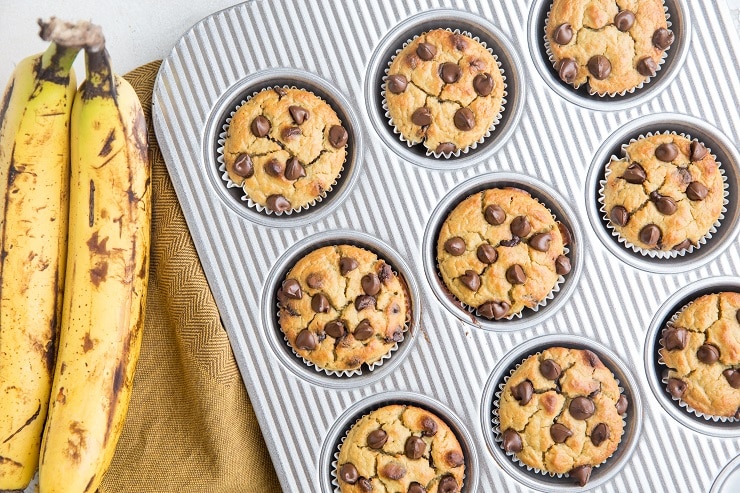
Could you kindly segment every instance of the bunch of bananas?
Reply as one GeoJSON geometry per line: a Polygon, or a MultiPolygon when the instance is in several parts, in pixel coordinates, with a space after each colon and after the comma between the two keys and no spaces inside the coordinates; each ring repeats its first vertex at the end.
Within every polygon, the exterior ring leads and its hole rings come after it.
{"type": "Polygon", "coordinates": [[[141,341],[148,272],[151,199],[146,127],[141,105],[132,87],[112,71],[100,28],[87,22],[68,24],[53,18],[47,23],[40,21],[42,38],[51,43],[45,52],[21,61],[15,70],[0,104],[0,490],[25,489],[38,468],[40,493],[95,492],[112,459],[127,411],[141,341]],[[86,58],[86,79],[77,90],[72,63],[82,49],[86,58]]]}

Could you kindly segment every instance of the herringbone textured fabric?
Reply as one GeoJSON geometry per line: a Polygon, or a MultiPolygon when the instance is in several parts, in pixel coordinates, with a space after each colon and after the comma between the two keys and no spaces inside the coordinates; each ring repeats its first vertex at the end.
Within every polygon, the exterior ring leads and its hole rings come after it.
{"type": "Polygon", "coordinates": [[[127,419],[113,461],[100,488],[101,493],[148,492],[231,492],[266,493],[280,491],[278,482],[221,322],[151,126],[151,105],[153,85],[160,62],[152,62],[125,75],[139,95],[149,123],[150,160],[152,164],[153,220],[150,273],[145,330],[127,419]]]}

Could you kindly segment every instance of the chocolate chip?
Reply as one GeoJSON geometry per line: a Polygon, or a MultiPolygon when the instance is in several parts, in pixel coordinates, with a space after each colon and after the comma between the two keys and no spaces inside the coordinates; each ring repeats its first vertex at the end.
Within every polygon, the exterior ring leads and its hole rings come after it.
{"type": "Polygon", "coordinates": [[[451,37],[451,39],[453,44],[456,50],[461,51],[465,50],[467,46],[467,40],[465,36],[456,34],[451,37]]]}
{"type": "Polygon", "coordinates": [[[391,266],[383,262],[379,270],[378,275],[379,279],[383,284],[387,284],[394,276],[393,270],[392,270],[391,266]]]}
{"type": "Polygon", "coordinates": [[[510,225],[510,229],[513,235],[517,236],[521,238],[526,237],[531,231],[531,226],[526,216],[518,216],[513,219],[510,225]]]}
{"type": "Polygon", "coordinates": [[[573,433],[570,429],[560,423],[556,423],[551,426],[550,431],[550,435],[555,443],[564,443],[567,439],[573,435],[573,433]]]}
{"type": "Polygon", "coordinates": [[[611,64],[605,56],[601,55],[596,55],[591,57],[587,63],[588,70],[596,79],[600,80],[604,80],[610,75],[611,71],[611,64]]]}
{"type": "Polygon", "coordinates": [[[664,50],[671,46],[674,41],[675,37],[673,32],[665,28],[661,27],[655,31],[653,35],[652,40],[653,45],[659,49],[664,50]]]}
{"type": "Polygon", "coordinates": [[[287,95],[287,93],[284,88],[280,87],[277,87],[273,88],[273,90],[279,97],[280,98],[281,98],[287,95]]]}
{"type": "Polygon", "coordinates": [[[628,10],[623,10],[616,15],[614,19],[614,24],[620,32],[627,32],[633,25],[635,21],[635,14],[628,10]]]}
{"type": "Polygon", "coordinates": [[[601,362],[598,356],[593,352],[589,350],[583,350],[582,353],[587,364],[593,368],[595,368],[601,365],[601,362]]]}
{"type": "Polygon", "coordinates": [[[573,241],[571,233],[567,227],[563,223],[558,221],[557,223],[558,229],[562,237],[563,245],[566,246],[572,243],[573,241]]]}
{"type": "Polygon", "coordinates": [[[574,479],[578,486],[585,486],[589,480],[592,470],[592,466],[588,465],[582,465],[576,467],[569,471],[569,476],[574,479]]]}
{"type": "Polygon", "coordinates": [[[489,244],[481,244],[477,249],[476,254],[479,261],[485,264],[490,264],[495,263],[498,257],[497,251],[494,247],[489,244]]]}
{"type": "Polygon", "coordinates": [[[609,439],[610,433],[608,426],[604,423],[599,423],[593,430],[591,434],[591,440],[594,446],[598,447],[605,441],[609,439]]]}
{"type": "Polygon", "coordinates": [[[674,246],[672,249],[677,251],[681,251],[686,250],[690,248],[692,244],[690,240],[686,239],[674,246]]]}
{"type": "Polygon", "coordinates": [[[323,285],[323,276],[319,273],[310,273],[306,279],[306,283],[310,288],[315,289],[320,289],[323,285]]]}
{"type": "Polygon", "coordinates": [[[339,261],[340,273],[343,276],[357,268],[359,264],[358,264],[357,260],[351,257],[341,257],[339,261]]]}
{"type": "Polygon", "coordinates": [[[375,273],[371,273],[362,277],[361,282],[361,286],[364,292],[368,295],[375,296],[380,290],[381,286],[380,281],[378,277],[375,273]]]}
{"type": "Polygon", "coordinates": [[[559,255],[555,261],[555,270],[558,275],[567,275],[571,270],[571,262],[569,258],[564,255],[559,255]]]}
{"type": "Polygon", "coordinates": [[[282,129],[281,134],[281,138],[284,140],[291,140],[296,137],[297,137],[303,134],[300,128],[296,126],[287,126],[282,129]]]}
{"type": "Polygon", "coordinates": [[[641,184],[647,179],[646,173],[644,169],[639,163],[634,162],[628,166],[625,171],[621,177],[629,183],[634,184],[641,184]]]}
{"type": "Polygon", "coordinates": [[[493,204],[486,207],[484,211],[484,217],[487,222],[492,225],[501,225],[505,221],[506,217],[506,213],[500,206],[493,204]]]}
{"type": "Polygon", "coordinates": [[[455,113],[453,120],[456,128],[462,131],[469,131],[475,127],[475,117],[472,111],[468,108],[459,108],[455,113]]]}
{"type": "Polygon", "coordinates": [[[698,161],[702,159],[708,152],[705,146],[701,142],[697,141],[692,141],[690,145],[690,161],[698,161]]]}
{"type": "Polygon", "coordinates": [[[625,226],[629,219],[629,214],[627,210],[622,206],[614,206],[611,210],[609,216],[611,221],[618,226],[625,226]]]}
{"type": "Polygon", "coordinates": [[[325,313],[329,312],[330,308],[329,300],[323,293],[318,293],[312,296],[311,305],[313,311],[317,313],[325,313]]]}
{"type": "Polygon", "coordinates": [[[508,312],[510,308],[510,304],[504,301],[499,302],[493,301],[489,301],[479,306],[476,313],[480,316],[490,319],[498,320],[505,317],[508,312]]]}
{"type": "Polygon", "coordinates": [[[335,320],[327,323],[324,327],[324,332],[328,335],[336,339],[342,338],[345,334],[345,328],[344,323],[340,320],[335,320]]]}
{"type": "Polygon", "coordinates": [[[253,176],[254,172],[254,168],[252,160],[250,156],[246,153],[242,153],[237,156],[234,162],[233,167],[235,173],[239,176],[245,178],[249,178],[253,176]]]}
{"type": "Polygon", "coordinates": [[[455,144],[450,142],[445,142],[438,144],[438,145],[435,150],[435,153],[440,154],[447,154],[455,152],[457,148],[455,144]]]}
{"type": "Polygon", "coordinates": [[[446,62],[441,64],[439,68],[439,75],[442,80],[447,84],[451,84],[457,82],[460,78],[462,74],[460,68],[456,63],[450,62],[446,62]]]}
{"type": "Polygon", "coordinates": [[[459,491],[459,486],[457,480],[451,474],[443,476],[438,485],[438,493],[455,493],[459,491]]]}
{"type": "Polygon", "coordinates": [[[330,127],[329,134],[329,141],[331,145],[335,148],[344,148],[348,141],[348,133],[346,129],[340,125],[334,125],[330,127]]]}
{"type": "Polygon", "coordinates": [[[475,271],[471,270],[466,270],[463,276],[459,278],[462,284],[472,291],[476,291],[480,288],[481,282],[480,277],[475,271]]]}
{"type": "Polygon", "coordinates": [[[460,451],[456,450],[451,450],[446,453],[444,457],[445,461],[449,466],[453,468],[458,467],[464,464],[464,456],[460,451]]]}
{"type": "Polygon", "coordinates": [[[292,207],[290,203],[283,195],[269,195],[266,200],[266,204],[267,208],[273,211],[278,212],[283,212],[288,210],[292,207]]]}
{"type": "Polygon", "coordinates": [[[416,51],[417,56],[421,59],[425,61],[429,61],[433,59],[436,54],[437,50],[435,46],[428,43],[422,42],[417,46],[416,51]]]}
{"type": "Polygon", "coordinates": [[[535,250],[543,252],[547,252],[550,248],[551,236],[549,233],[541,233],[532,236],[529,240],[528,243],[531,248],[535,250]]]}
{"type": "Polygon", "coordinates": [[[407,493],[427,493],[427,490],[419,483],[417,482],[413,482],[409,484],[409,489],[408,487],[407,493]]]}
{"type": "Polygon", "coordinates": [[[550,380],[556,380],[561,376],[562,370],[558,363],[551,359],[545,359],[540,363],[539,368],[541,374],[546,378],[550,380]]]}
{"type": "Polygon", "coordinates": [[[355,328],[353,333],[355,340],[363,341],[368,339],[373,336],[375,332],[373,328],[368,319],[363,319],[355,328]]]}
{"type": "Polygon", "coordinates": [[[709,192],[707,187],[701,183],[697,181],[692,181],[688,186],[686,190],[686,194],[689,199],[693,201],[700,201],[706,198],[709,192]]]}
{"type": "Polygon", "coordinates": [[[671,162],[678,156],[679,152],[677,146],[670,142],[661,144],[657,147],[654,154],[656,158],[662,161],[667,162],[671,162]]]}
{"type": "Polygon", "coordinates": [[[654,76],[658,69],[658,65],[651,57],[647,56],[640,59],[637,64],[636,67],[637,72],[646,77],[650,77],[654,76]]]}
{"type": "Polygon", "coordinates": [[[719,360],[720,354],[719,349],[715,346],[711,344],[702,344],[698,349],[696,353],[698,359],[703,363],[708,364],[712,364],[719,360]]]}
{"type": "Polygon", "coordinates": [[[422,438],[415,436],[411,436],[407,438],[405,443],[404,450],[405,455],[410,459],[414,460],[418,459],[422,457],[426,449],[426,444],[422,438]]]}
{"type": "Polygon", "coordinates": [[[553,33],[552,39],[558,44],[563,45],[568,44],[572,40],[573,36],[573,31],[571,25],[567,23],[559,25],[553,33]]]}
{"type": "Polygon", "coordinates": [[[679,379],[675,378],[669,378],[667,384],[667,389],[670,394],[675,397],[681,397],[687,388],[687,384],[683,381],[679,379]]]}
{"type": "Polygon", "coordinates": [[[366,295],[361,295],[356,298],[354,303],[355,307],[358,312],[362,310],[370,307],[374,307],[376,303],[376,299],[372,296],[366,295]]]}
{"type": "Polygon", "coordinates": [[[381,469],[381,474],[387,478],[393,480],[399,480],[405,476],[406,472],[405,467],[401,464],[394,462],[389,462],[381,469]]]}
{"type": "Polygon", "coordinates": [[[520,452],[523,448],[523,443],[521,438],[519,434],[513,429],[509,428],[503,432],[503,447],[506,453],[516,453],[520,452]]]}
{"type": "Polygon", "coordinates": [[[432,418],[426,415],[421,421],[422,435],[428,437],[436,435],[438,428],[437,422],[432,418]]]}
{"type": "Polygon", "coordinates": [[[484,97],[490,95],[494,87],[495,83],[493,77],[488,73],[483,73],[475,76],[473,80],[473,88],[477,94],[484,97]]]}
{"type": "Polygon", "coordinates": [[[688,330],[682,327],[670,327],[663,332],[663,347],[669,351],[682,350],[687,346],[688,330]]]}
{"type": "Polygon", "coordinates": [[[298,125],[300,125],[309,119],[310,114],[306,109],[300,106],[295,105],[291,105],[288,109],[291,116],[294,122],[298,125]]]}
{"type": "Polygon", "coordinates": [[[403,93],[407,87],[408,83],[407,78],[403,75],[399,74],[395,74],[389,76],[387,80],[387,88],[391,93],[398,94],[403,93]]]}
{"type": "Polygon", "coordinates": [[[639,233],[639,238],[641,242],[651,247],[656,246],[661,238],[661,231],[657,225],[653,224],[648,224],[641,229],[639,233]]]}
{"type": "Polygon", "coordinates": [[[306,177],[306,172],[304,167],[296,157],[290,158],[286,164],[284,175],[286,179],[292,181],[302,177],[306,177]]]}
{"type": "Polygon", "coordinates": [[[693,179],[690,171],[686,168],[679,168],[678,171],[679,176],[682,184],[687,185],[693,181],[693,179]]]}
{"type": "Polygon", "coordinates": [[[534,392],[534,388],[532,383],[528,380],[525,380],[517,385],[511,388],[511,393],[514,398],[518,401],[521,406],[525,405],[530,401],[532,397],[534,392]]]}
{"type": "Polygon", "coordinates": [[[446,252],[454,256],[459,256],[464,254],[466,250],[466,244],[463,238],[459,237],[452,237],[445,241],[444,248],[446,252]]]}
{"type": "Polygon", "coordinates": [[[526,274],[522,268],[519,264],[515,264],[506,269],[506,278],[508,282],[515,285],[520,284],[524,284],[527,278],[526,274]]]}
{"type": "Polygon", "coordinates": [[[350,484],[355,484],[359,478],[359,474],[355,466],[351,463],[346,463],[341,466],[339,473],[339,478],[344,482],[350,484]]]}
{"type": "Polygon", "coordinates": [[[360,491],[364,493],[369,493],[373,491],[372,481],[370,479],[361,477],[358,481],[358,484],[360,488],[360,491]]]}
{"type": "Polygon", "coordinates": [[[736,389],[740,388],[740,371],[733,369],[725,369],[722,374],[725,377],[732,388],[736,389]]]}
{"type": "Polygon", "coordinates": [[[282,163],[277,159],[273,158],[265,163],[264,168],[265,173],[273,177],[277,177],[283,174],[284,167],[282,163]]]}
{"type": "Polygon", "coordinates": [[[316,335],[308,330],[305,329],[298,333],[295,340],[295,344],[298,349],[311,351],[315,349],[318,345],[318,340],[316,335]]]}
{"type": "Polygon", "coordinates": [[[594,414],[595,410],[594,402],[590,399],[582,396],[578,396],[571,401],[568,409],[572,417],[579,420],[585,420],[594,414]]]}
{"type": "Polygon", "coordinates": [[[628,400],[626,396],[621,394],[616,404],[616,409],[619,415],[624,415],[626,412],[628,408],[628,400]]]}
{"type": "Polygon", "coordinates": [[[654,202],[657,209],[661,214],[666,215],[670,215],[674,214],[677,210],[677,203],[671,198],[667,196],[663,196],[655,192],[650,194],[650,199],[654,202]]]}
{"type": "Polygon", "coordinates": [[[411,117],[412,123],[419,126],[429,126],[432,122],[432,117],[431,113],[429,109],[425,107],[420,107],[414,111],[411,117]]]}
{"type": "Polygon", "coordinates": [[[378,449],[382,448],[387,441],[388,437],[387,433],[383,429],[378,429],[369,433],[367,439],[367,445],[374,449],[378,449]]]}
{"type": "Polygon", "coordinates": [[[295,279],[290,278],[283,281],[281,285],[281,289],[285,296],[291,299],[301,299],[303,294],[299,282],[295,279]]]}
{"type": "Polygon", "coordinates": [[[257,137],[265,137],[269,132],[271,128],[271,125],[268,119],[261,115],[255,117],[251,123],[250,128],[253,135],[257,137]]]}
{"type": "Polygon", "coordinates": [[[574,82],[578,74],[578,66],[577,62],[573,59],[569,58],[564,58],[557,63],[555,68],[558,72],[560,79],[569,84],[574,82]]]}

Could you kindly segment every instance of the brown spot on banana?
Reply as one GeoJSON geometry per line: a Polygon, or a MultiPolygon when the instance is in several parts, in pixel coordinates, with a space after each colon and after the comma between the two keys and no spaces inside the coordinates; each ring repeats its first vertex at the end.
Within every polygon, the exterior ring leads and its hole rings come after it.
{"type": "Polygon", "coordinates": [[[115,371],[108,412],[107,428],[105,433],[104,444],[107,443],[113,429],[117,405],[119,401],[118,396],[122,389],[125,385],[127,364],[130,356],[130,336],[126,338],[122,356],[115,371]]]}
{"type": "Polygon", "coordinates": [[[108,135],[101,150],[99,154],[100,157],[105,157],[109,155],[112,150],[112,145],[116,138],[115,133],[115,128],[113,128],[108,135]]]}
{"type": "MultiPolygon", "coordinates": [[[[60,388],[56,397],[55,401],[61,405],[65,405],[66,403],[66,392],[64,387],[60,387],[60,388]]],[[[65,365],[63,364],[63,366],[67,366],[65,365]]]]}
{"type": "Polygon", "coordinates": [[[18,462],[6,457],[0,456],[0,465],[6,466],[7,465],[14,466],[12,467],[22,468],[23,466],[22,464],[18,462]]]}
{"type": "Polygon", "coordinates": [[[94,201],[95,185],[93,180],[90,180],[89,191],[89,227],[93,227],[94,223],[94,201]]]}
{"type": "Polygon", "coordinates": [[[90,337],[90,333],[88,332],[87,332],[84,337],[83,346],[83,351],[86,353],[93,349],[94,345],[95,345],[93,341],[90,337]]]}
{"type": "Polygon", "coordinates": [[[4,440],[2,443],[6,443],[9,441],[20,432],[38,418],[40,413],[41,408],[41,404],[39,404],[38,408],[32,416],[18,429],[4,440]]]}
{"type": "Polygon", "coordinates": [[[45,368],[49,376],[53,376],[55,360],[56,352],[56,333],[55,328],[54,321],[52,321],[51,330],[52,337],[46,345],[43,356],[44,358],[45,368]]]}
{"type": "Polygon", "coordinates": [[[107,246],[108,236],[100,240],[98,231],[95,231],[87,242],[87,245],[91,253],[94,253],[100,255],[108,255],[109,253],[107,246]]]}
{"type": "Polygon", "coordinates": [[[107,276],[108,270],[108,261],[101,261],[96,264],[90,271],[91,280],[97,288],[101,282],[105,281],[107,276]]]}
{"type": "Polygon", "coordinates": [[[79,422],[74,421],[69,425],[70,436],[68,439],[66,453],[67,457],[75,463],[79,464],[81,460],[82,452],[86,447],[86,431],[79,422]]]}
{"type": "Polygon", "coordinates": [[[94,481],[96,478],[96,476],[94,474],[90,479],[84,491],[86,493],[89,491],[91,491],[91,487],[93,486],[94,481]]]}

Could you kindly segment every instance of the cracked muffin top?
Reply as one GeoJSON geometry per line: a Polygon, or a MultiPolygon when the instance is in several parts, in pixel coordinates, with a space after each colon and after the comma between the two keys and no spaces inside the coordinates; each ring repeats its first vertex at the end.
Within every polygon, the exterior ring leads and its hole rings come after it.
{"type": "Polygon", "coordinates": [[[581,84],[588,83],[591,93],[614,95],[637,87],[657,73],[664,52],[674,42],[674,33],[667,28],[667,21],[662,0],[554,0],[545,29],[556,70],[563,81],[578,88],[581,84]]]}
{"type": "Polygon", "coordinates": [[[581,486],[586,485],[593,467],[600,464],[613,454],[621,440],[624,426],[623,417],[627,411],[628,401],[622,393],[614,376],[593,351],[553,347],[528,357],[512,374],[501,393],[498,411],[504,450],[526,465],[542,471],[562,474],[567,473],[581,486]]]}
{"type": "Polygon", "coordinates": [[[665,365],[669,367],[667,378],[667,391],[704,415],[740,418],[740,294],[732,291],[701,296],[683,309],[674,322],[668,324],[662,334],[660,353],[665,365]]]}
{"type": "Polygon", "coordinates": [[[405,284],[386,262],[370,251],[350,245],[338,245],[318,248],[299,260],[287,275],[277,295],[279,303],[279,325],[292,348],[302,357],[323,369],[337,371],[358,369],[364,364],[372,365],[383,357],[403,338],[410,305],[405,284]]]}
{"type": "Polygon", "coordinates": [[[564,254],[564,247],[570,235],[555,219],[547,208],[523,190],[512,188],[495,188],[482,191],[467,198],[455,207],[443,224],[437,242],[437,262],[443,281],[451,293],[461,302],[476,309],[477,315],[496,320],[510,316],[537,305],[554,289],[560,275],[568,274],[571,267],[570,260],[564,254]]]}
{"type": "Polygon", "coordinates": [[[462,489],[465,467],[465,458],[457,438],[447,424],[433,413],[413,406],[391,405],[376,410],[364,416],[352,427],[340,449],[336,473],[341,493],[456,493],[462,489]]]}
{"type": "Polygon", "coordinates": [[[724,186],[717,162],[701,142],[674,134],[659,134],[642,138],[626,146],[624,159],[613,160],[606,166],[608,174],[603,192],[604,211],[608,214],[610,223],[622,238],[644,250],[684,250],[698,245],[699,240],[706,236],[723,211],[724,186]]]}
{"type": "Polygon", "coordinates": [[[448,156],[453,152],[466,149],[483,138],[496,120],[502,110],[504,87],[504,80],[494,56],[479,42],[463,34],[456,34],[447,30],[437,29],[421,35],[402,49],[392,61],[384,87],[388,110],[392,123],[407,141],[414,144],[423,143],[429,152],[448,156]]]}
{"type": "Polygon", "coordinates": [[[325,196],[339,176],[346,158],[346,147],[348,135],[336,113],[327,103],[309,91],[291,88],[275,88],[261,91],[242,105],[231,119],[224,145],[224,159],[227,172],[232,182],[242,186],[246,195],[259,205],[276,212],[300,209],[325,196]]]}

